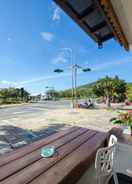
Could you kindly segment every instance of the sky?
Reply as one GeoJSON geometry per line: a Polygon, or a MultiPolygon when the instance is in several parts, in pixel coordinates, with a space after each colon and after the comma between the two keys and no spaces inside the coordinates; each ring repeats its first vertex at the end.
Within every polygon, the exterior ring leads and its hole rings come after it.
{"type": "Polygon", "coordinates": [[[132,82],[131,76],[132,66],[132,52],[126,52],[113,38],[111,41],[105,42],[103,49],[98,49],[94,41],[74,22],[61,10],[56,5],[52,0],[4,0],[0,0],[0,88],[11,87],[23,87],[32,94],[37,94],[42,93],[46,90],[46,86],[53,87],[58,90],[62,90],[71,87],[71,73],[70,69],[71,57],[71,53],[65,48],[71,48],[73,61],[83,67],[90,67],[92,72],[85,73],[78,71],[78,85],[89,83],[107,75],[112,76],[117,75],[121,78],[129,82],[132,82]],[[59,74],[53,72],[55,68],[63,68],[65,73],[59,74]]]}

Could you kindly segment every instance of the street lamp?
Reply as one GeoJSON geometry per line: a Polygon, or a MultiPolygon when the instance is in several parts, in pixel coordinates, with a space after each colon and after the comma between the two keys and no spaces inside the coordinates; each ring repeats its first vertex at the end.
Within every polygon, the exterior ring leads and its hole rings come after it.
{"type": "Polygon", "coordinates": [[[77,73],[78,69],[80,69],[84,72],[89,72],[92,70],[89,68],[84,68],[81,66],[76,64],[74,65],[73,66],[74,71],[73,69],[74,75],[75,86],[74,84],[75,90],[75,96],[76,106],[78,102],[77,101],[77,73]]]}
{"type": "MultiPolygon", "coordinates": [[[[73,50],[70,48],[61,48],[63,49],[59,49],[59,50],[64,52],[65,51],[69,53],[70,57],[71,73],[72,77],[72,106],[74,109],[74,78],[73,65],[73,50]]],[[[59,69],[55,69],[54,72],[59,73],[65,72],[64,71],[64,70],[57,68],[59,69]]]]}
{"type": "MultiPolygon", "coordinates": [[[[53,86],[48,86],[44,87],[47,89],[47,93],[49,88],[50,93],[50,97],[53,98],[53,94],[54,88],[53,86]]],[[[48,98],[49,98],[49,97],[48,96],[48,98]]]]}
{"type": "Polygon", "coordinates": [[[47,89],[54,90],[54,86],[46,86],[45,88],[47,89]]]}
{"type": "Polygon", "coordinates": [[[71,83],[72,86],[72,106],[74,109],[74,94],[75,96],[74,91],[74,77],[73,64],[74,66],[73,57],[73,50],[70,48],[66,48],[68,47],[60,49],[61,51],[65,51],[69,53],[71,62],[70,64],[71,68],[72,84],[71,83]]]}
{"type": "MultiPolygon", "coordinates": [[[[64,51],[65,51],[69,52],[71,60],[71,65],[72,79],[72,106],[74,109],[75,105],[74,100],[76,100],[76,105],[77,103],[77,71],[78,69],[82,69],[83,72],[88,72],[92,70],[89,68],[84,68],[76,64],[74,64],[73,59],[73,50],[70,48],[63,48],[59,50],[64,51]]],[[[58,68],[53,71],[56,73],[60,73],[64,72],[64,70],[59,68],[58,68]]]]}
{"type": "Polygon", "coordinates": [[[59,69],[55,69],[54,72],[59,73],[63,73],[64,71],[64,70],[57,68],[59,69]]]}
{"type": "Polygon", "coordinates": [[[85,68],[81,70],[84,72],[88,72],[92,70],[89,68],[85,68]]]}

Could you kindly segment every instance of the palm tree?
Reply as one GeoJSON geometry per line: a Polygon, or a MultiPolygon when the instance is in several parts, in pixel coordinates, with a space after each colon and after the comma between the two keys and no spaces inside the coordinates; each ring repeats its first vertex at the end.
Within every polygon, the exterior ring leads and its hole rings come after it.
{"type": "Polygon", "coordinates": [[[111,105],[111,100],[114,93],[113,79],[107,76],[106,77],[101,79],[97,81],[96,86],[95,84],[93,91],[94,89],[94,93],[98,96],[103,96],[105,99],[107,107],[110,107],[111,105]]]}
{"type": "Polygon", "coordinates": [[[111,105],[111,103],[112,99],[116,97],[119,101],[124,101],[126,96],[125,97],[126,89],[126,84],[124,80],[121,80],[117,77],[119,76],[116,76],[113,78],[106,76],[106,77],[101,79],[97,81],[93,89],[93,91],[97,96],[101,96],[105,98],[107,106],[110,107],[111,105]]]}

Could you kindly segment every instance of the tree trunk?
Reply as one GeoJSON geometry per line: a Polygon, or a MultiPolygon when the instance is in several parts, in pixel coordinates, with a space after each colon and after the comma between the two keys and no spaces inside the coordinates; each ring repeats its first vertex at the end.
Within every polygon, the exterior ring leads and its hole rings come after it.
{"type": "Polygon", "coordinates": [[[132,126],[130,126],[131,134],[132,137],[132,126]]]}
{"type": "Polygon", "coordinates": [[[107,97],[106,100],[106,104],[108,108],[111,107],[111,101],[110,97],[107,97]]]}

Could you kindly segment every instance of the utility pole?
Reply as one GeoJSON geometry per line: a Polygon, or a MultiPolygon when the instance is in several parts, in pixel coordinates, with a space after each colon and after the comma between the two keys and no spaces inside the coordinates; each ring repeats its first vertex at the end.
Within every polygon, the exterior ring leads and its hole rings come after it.
{"type": "MultiPolygon", "coordinates": [[[[73,57],[73,50],[70,48],[62,48],[64,49],[60,49],[60,50],[69,52],[70,54],[71,61],[70,65],[71,71],[71,76],[72,82],[71,80],[72,84],[71,83],[72,87],[72,108],[76,108],[75,107],[77,104],[77,73],[78,69],[82,69],[83,72],[87,72],[92,70],[89,68],[84,68],[76,64],[74,64],[73,57]]],[[[65,71],[61,69],[60,69],[55,69],[54,72],[59,73],[61,73],[65,71]]]]}
{"type": "Polygon", "coordinates": [[[74,81],[75,95],[75,106],[77,106],[77,68],[78,70],[76,63],[74,66],[74,81]]]}
{"type": "Polygon", "coordinates": [[[73,109],[75,105],[74,101],[75,95],[74,82],[74,67],[73,54],[73,50],[70,48],[61,48],[63,49],[59,49],[64,52],[65,51],[69,53],[70,55],[70,64],[71,72],[71,76],[72,82],[71,80],[72,94],[72,107],[73,109]]]}
{"type": "Polygon", "coordinates": [[[89,68],[84,68],[81,66],[77,64],[75,64],[74,66],[73,64],[74,71],[73,69],[74,75],[74,89],[75,93],[73,94],[75,94],[74,98],[75,96],[75,101],[74,106],[77,106],[78,102],[77,88],[77,75],[78,69],[80,69],[84,72],[88,72],[92,70],[89,68]]]}

